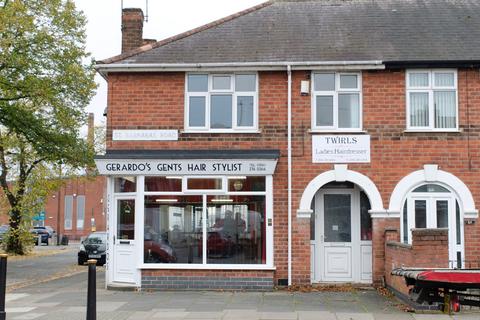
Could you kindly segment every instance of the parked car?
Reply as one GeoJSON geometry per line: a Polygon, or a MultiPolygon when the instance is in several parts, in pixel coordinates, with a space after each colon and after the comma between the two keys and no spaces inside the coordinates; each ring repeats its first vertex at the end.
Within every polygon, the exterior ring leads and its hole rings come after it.
{"type": "Polygon", "coordinates": [[[98,265],[102,265],[106,263],[106,255],[107,233],[105,232],[93,232],[84,240],[82,241],[78,255],[78,264],[83,265],[87,260],[92,259],[96,259],[98,265]]]}
{"type": "Polygon", "coordinates": [[[9,226],[7,225],[1,225],[0,228],[0,242],[2,242],[5,235],[8,231],[9,230],[9,226]]]}
{"type": "Polygon", "coordinates": [[[34,237],[35,246],[36,245],[40,245],[43,243],[44,243],[48,246],[49,233],[48,232],[44,227],[35,227],[31,229],[30,232],[34,237]],[[41,241],[39,244],[39,235],[41,237],[41,241]]]}
{"type": "Polygon", "coordinates": [[[53,228],[50,226],[35,226],[34,229],[39,229],[46,230],[48,232],[49,238],[52,238],[52,236],[55,232],[53,228]]]}

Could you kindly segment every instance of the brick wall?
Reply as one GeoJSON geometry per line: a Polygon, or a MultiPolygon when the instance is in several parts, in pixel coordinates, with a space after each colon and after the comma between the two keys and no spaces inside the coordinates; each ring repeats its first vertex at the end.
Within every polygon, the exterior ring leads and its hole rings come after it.
{"type": "Polygon", "coordinates": [[[215,289],[240,290],[272,290],[274,284],[273,275],[273,271],[222,270],[223,271],[209,270],[142,270],[142,288],[154,290],[182,289],[189,290],[215,289]]]}
{"type": "Polygon", "coordinates": [[[53,227],[56,231],[60,228],[60,235],[66,235],[71,239],[79,239],[86,236],[92,232],[91,223],[92,215],[95,219],[97,231],[106,231],[106,218],[104,214],[103,201],[104,193],[106,186],[106,178],[101,176],[91,178],[79,177],[70,179],[57,191],[49,195],[45,206],[46,216],[45,224],[53,227]],[[73,196],[73,202],[72,225],[72,230],[64,230],[65,204],[65,196],[73,196]],[[85,212],[83,229],[77,229],[77,202],[78,196],[85,196],[85,212]]]}
{"type": "MultiPolygon", "coordinates": [[[[274,231],[276,279],[287,278],[287,174],[286,151],[287,139],[287,72],[259,72],[259,123],[260,133],[234,134],[184,133],[184,105],[185,73],[176,72],[166,73],[109,73],[107,149],[258,149],[273,148],[282,150],[274,178],[274,231]],[[142,142],[112,141],[112,129],[179,129],[179,141],[152,141],[142,142]]],[[[371,162],[364,164],[349,164],[348,168],[366,175],[375,183],[382,196],[384,207],[388,208],[391,193],[398,182],[411,172],[422,169],[424,164],[438,164],[440,169],[454,174],[470,188],[476,203],[480,203],[480,75],[477,69],[458,69],[459,116],[460,132],[448,133],[418,133],[406,132],[405,70],[364,71],[362,75],[363,91],[363,130],[371,136],[371,162]]],[[[310,80],[310,72],[294,71],[293,76],[292,94],[293,188],[293,211],[294,216],[303,192],[310,181],[323,172],[333,169],[333,164],[313,164],[311,158],[313,133],[309,131],[311,123],[311,95],[301,96],[300,91],[300,80],[310,80]]],[[[310,283],[310,233],[307,219],[293,218],[293,283],[310,283]]],[[[384,273],[384,230],[393,227],[399,228],[400,219],[373,219],[373,248],[374,282],[379,285],[384,273]]],[[[466,260],[480,259],[480,227],[476,224],[465,226],[466,260]]]]}
{"type": "Polygon", "coordinates": [[[122,52],[126,52],[141,46],[144,44],[143,37],[143,21],[144,17],[141,9],[131,8],[127,8],[122,10],[122,52]]]}
{"type": "MultiPolygon", "coordinates": [[[[387,241],[385,244],[385,281],[386,285],[407,296],[409,288],[406,286],[404,278],[399,276],[392,276],[391,271],[396,268],[406,267],[431,268],[447,268],[449,264],[448,239],[448,229],[412,229],[412,245],[405,244],[395,241],[387,241]]],[[[389,239],[398,238],[398,230],[395,236],[389,239]]]]}

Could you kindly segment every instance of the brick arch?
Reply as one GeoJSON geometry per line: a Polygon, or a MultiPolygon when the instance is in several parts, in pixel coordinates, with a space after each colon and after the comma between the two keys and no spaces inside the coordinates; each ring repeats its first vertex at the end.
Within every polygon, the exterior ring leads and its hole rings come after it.
{"type": "Polygon", "coordinates": [[[395,187],[391,195],[388,212],[389,216],[400,216],[400,212],[408,192],[409,192],[416,187],[426,183],[440,183],[445,185],[454,192],[458,200],[464,216],[464,218],[478,218],[478,210],[476,209],[473,197],[469,189],[464,182],[454,175],[445,171],[438,170],[438,165],[425,165],[424,169],[413,172],[401,179],[395,187]]]}
{"type": "Polygon", "coordinates": [[[370,213],[373,214],[385,213],[381,196],[376,186],[372,180],[366,176],[356,171],[348,170],[347,165],[335,165],[333,170],[327,171],[319,175],[309,182],[302,195],[297,213],[297,217],[302,218],[309,218],[312,212],[311,203],[318,190],[324,185],[330,182],[336,181],[340,182],[347,181],[351,182],[359,186],[366,194],[369,199],[371,207],[370,213]]]}

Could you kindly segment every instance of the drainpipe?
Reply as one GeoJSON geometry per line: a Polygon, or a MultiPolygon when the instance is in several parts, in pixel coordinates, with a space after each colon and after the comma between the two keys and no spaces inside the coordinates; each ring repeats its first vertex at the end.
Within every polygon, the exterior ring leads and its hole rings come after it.
{"type": "Polygon", "coordinates": [[[287,65],[288,85],[287,120],[288,123],[287,136],[288,168],[288,187],[287,185],[288,193],[288,253],[288,286],[291,286],[292,282],[292,222],[292,160],[291,131],[292,113],[291,115],[292,101],[291,92],[292,86],[291,65],[287,65]]]}

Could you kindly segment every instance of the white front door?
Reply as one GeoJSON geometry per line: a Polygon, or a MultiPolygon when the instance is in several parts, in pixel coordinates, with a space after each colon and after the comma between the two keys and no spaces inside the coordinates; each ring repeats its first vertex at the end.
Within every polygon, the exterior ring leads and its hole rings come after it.
{"type": "Polygon", "coordinates": [[[365,219],[361,219],[360,192],[356,189],[320,190],[316,195],[315,204],[316,233],[315,242],[315,269],[313,282],[371,282],[371,230],[369,236],[362,228],[365,219]]]}
{"type": "Polygon", "coordinates": [[[135,254],[136,250],[135,243],[135,199],[131,198],[123,198],[121,199],[116,199],[114,219],[115,219],[114,224],[115,229],[113,233],[113,240],[114,245],[113,250],[113,257],[114,261],[113,266],[113,281],[116,282],[135,284],[136,282],[137,272],[135,254]]]}

